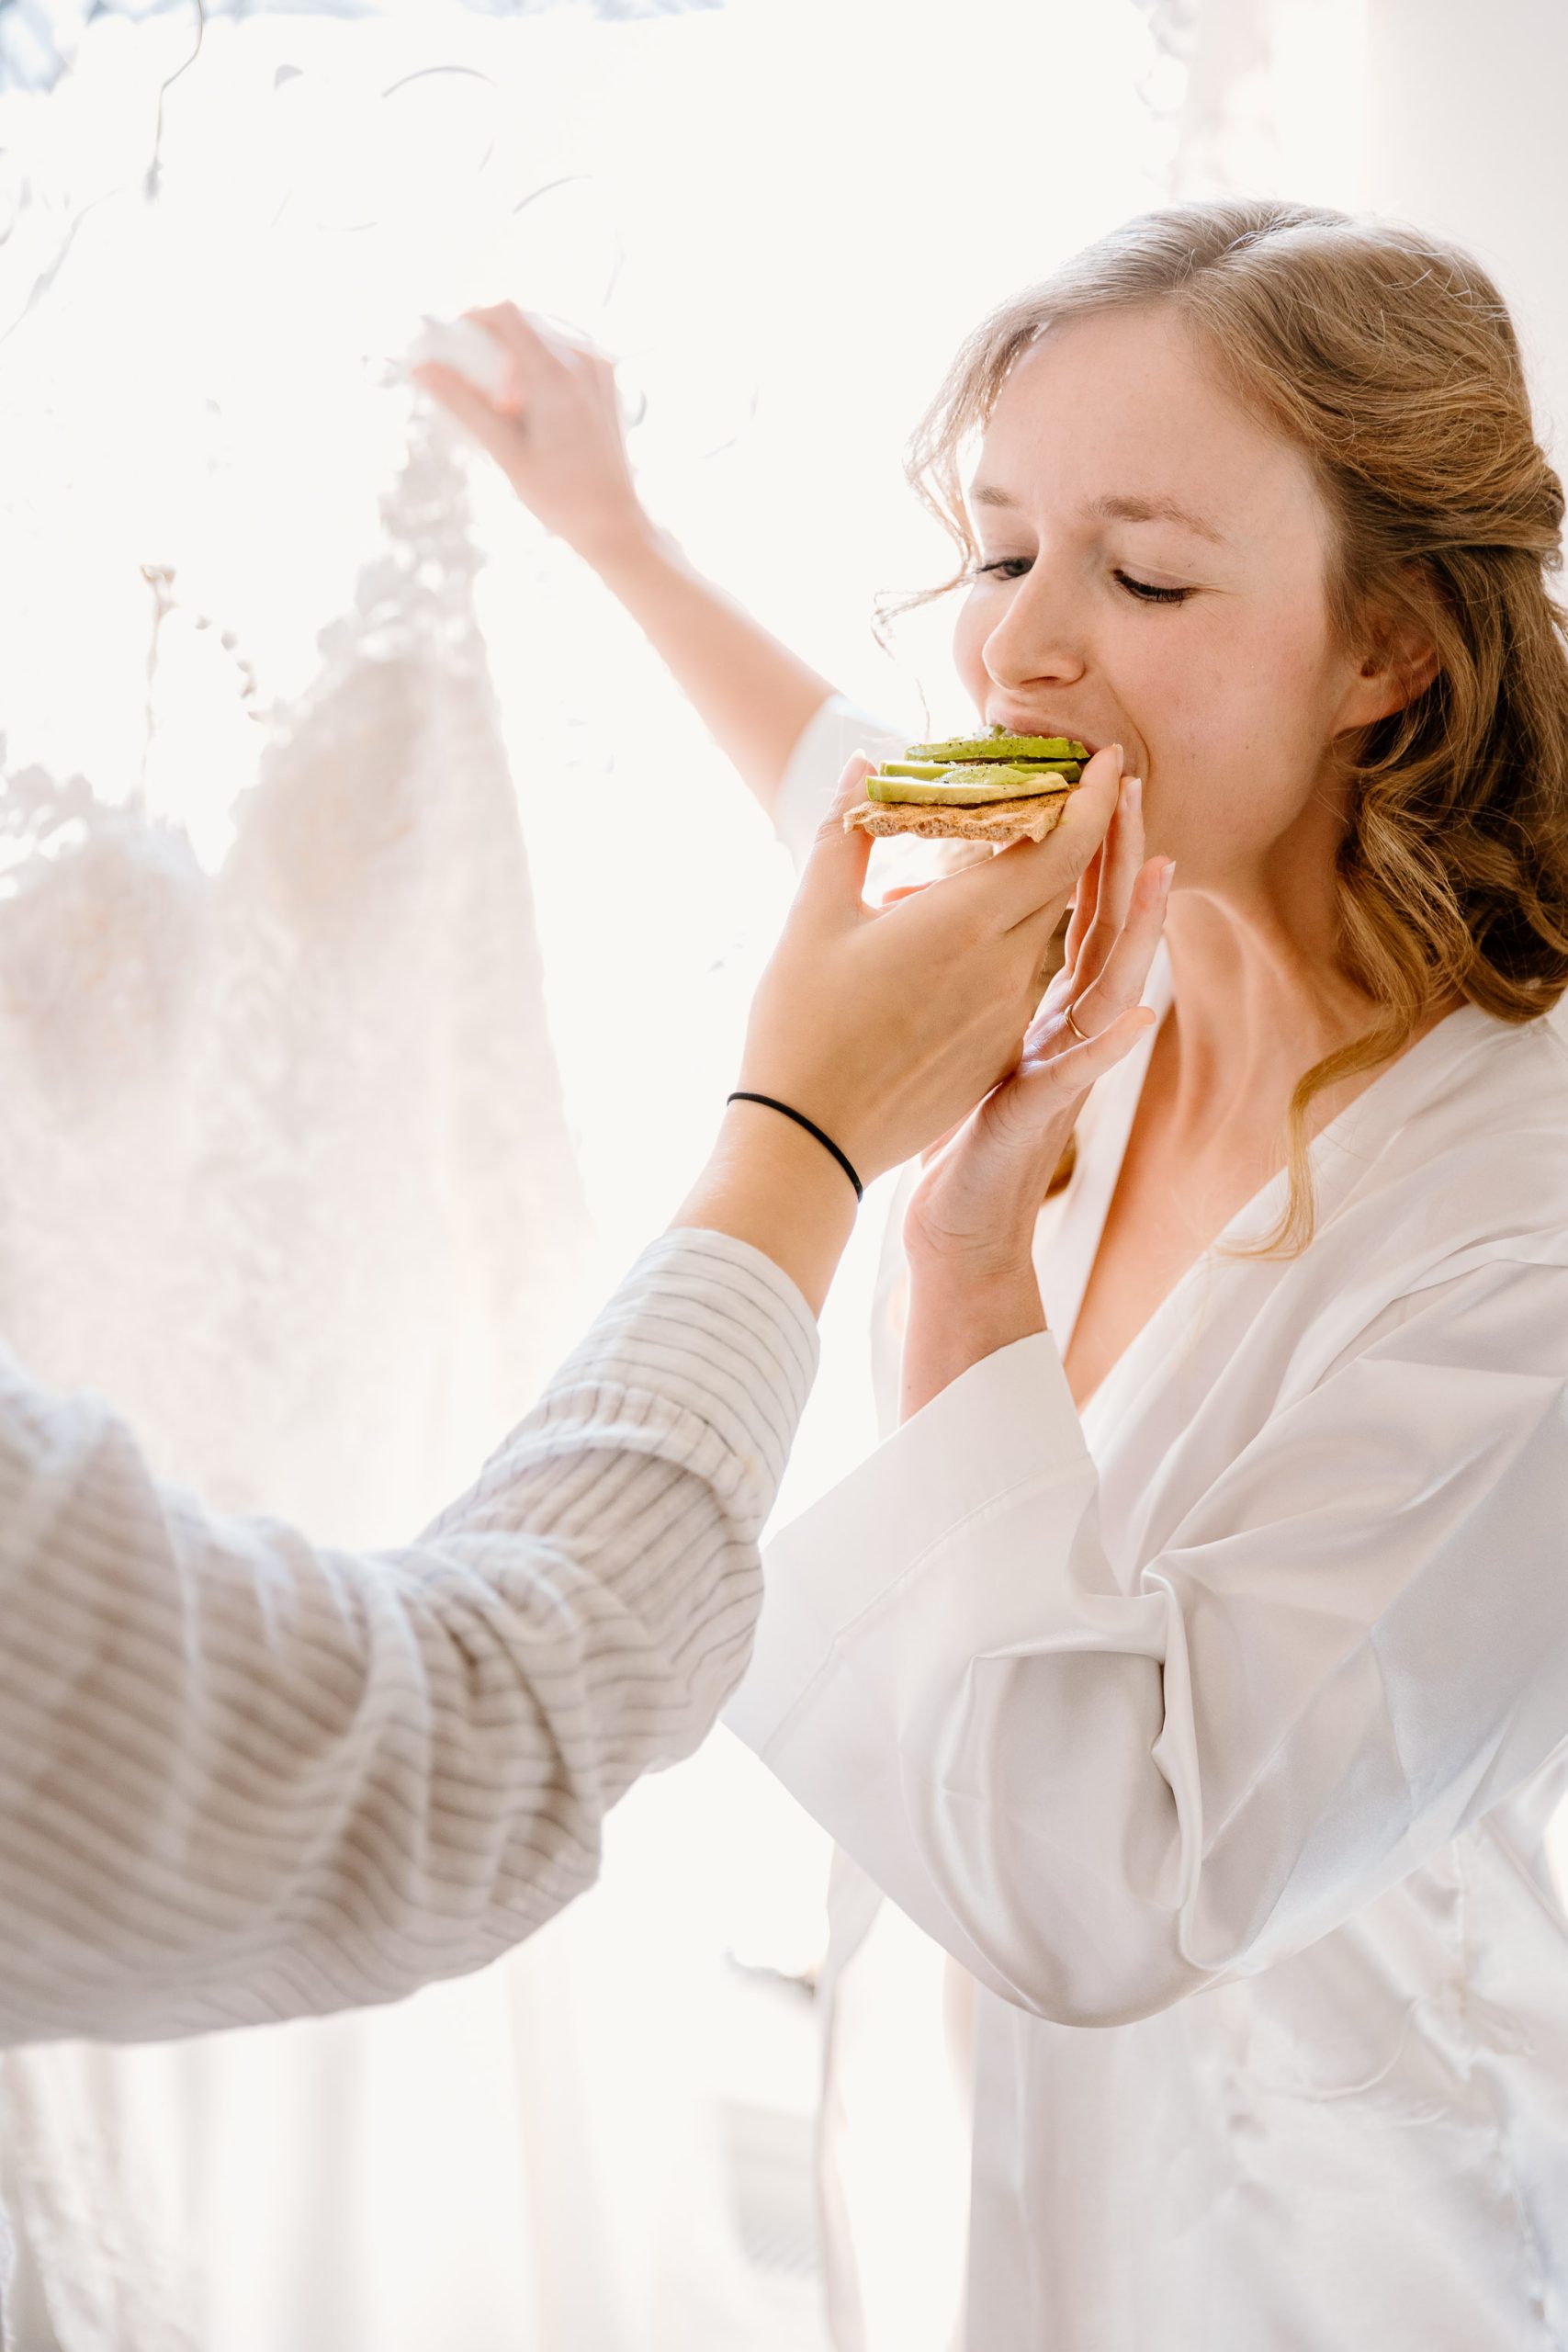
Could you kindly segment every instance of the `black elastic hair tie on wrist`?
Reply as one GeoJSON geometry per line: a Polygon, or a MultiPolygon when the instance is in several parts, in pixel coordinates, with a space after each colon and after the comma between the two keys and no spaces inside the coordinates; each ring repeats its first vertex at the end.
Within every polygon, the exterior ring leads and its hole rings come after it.
{"type": "Polygon", "coordinates": [[[853,1187],[858,1203],[863,1199],[863,1186],[849,1158],[829,1136],[807,1116],[784,1102],[762,1094],[743,1091],[735,1091],[727,1097],[727,1102],[744,1102],[758,1104],[779,1113],[795,1123],[822,1145],[842,1170],[853,1187]]]}

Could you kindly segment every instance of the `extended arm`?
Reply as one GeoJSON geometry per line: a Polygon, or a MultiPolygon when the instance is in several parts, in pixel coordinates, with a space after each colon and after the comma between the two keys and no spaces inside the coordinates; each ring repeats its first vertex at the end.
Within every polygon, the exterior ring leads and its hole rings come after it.
{"type": "MultiPolygon", "coordinates": [[[[760,1600],[756,1547],[816,1360],[813,1317],[853,1221],[854,1190],[841,1167],[792,1120],[756,1103],[737,1103],[682,1212],[469,1492],[412,1546],[368,1556],[323,1548],[274,1520],[223,1518],[153,1479],[127,1427],[94,1399],[52,1399],[0,1355],[0,2039],[161,2036],[381,1999],[486,1962],[567,1902],[593,1877],[604,1815],[639,1771],[694,1747],[743,1665],[760,1600]]],[[[751,1013],[741,1084],[812,1114],[870,1179],[942,1131],[1013,1059],[1044,940],[1110,817],[1086,794],[1082,821],[881,914],[862,901],[867,844],[829,814],[751,1013]]]]}
{"type": "Polygon", "coordinates": [[[276,1521],[224,1519],[153,1480],[126,1427],[95,1399],[51,1399],[7,1363],[0,1368],[0,1571],[7,1631],[0,1663],[0,2039],[157,2037],[398,1997],[426,1980],[478,1967],[538,1925],[592,1879],[604,1815],[639,1770],[694,1747],[745,1658],[757,1600],[756,1543],[815,1364],[815,1329],[804,1300],[770,1261],[738,1241],[691,1232],[657,1243],[468,1495],[409,1548],[366,1557],[321,1548],[276,1521]]]}
{"type": "Polygon", "coordinates": [[[513,304],[473,313],[502,347],[511,368],[510,381],[493,401],[448,368],[423,366],[419,376],[494,457],[526,506],[592,567],[640,627],[716,741],[767,811],[772,812],[795,746],[834,688],[688,561],[672,537],[655,525],[641,505],[626,455],[611,361],[535,327],[513,304]]]}

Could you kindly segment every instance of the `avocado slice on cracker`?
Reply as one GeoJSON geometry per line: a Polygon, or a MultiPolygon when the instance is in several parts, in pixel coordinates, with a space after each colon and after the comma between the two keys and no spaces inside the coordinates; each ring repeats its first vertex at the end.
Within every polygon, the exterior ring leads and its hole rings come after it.
{"type": "Polygon", "coordinates": [[[843,821],[878,834],[907,831],[928,837],[982,839],[1002,843],[1017,838],[1042,838],[1059,817],[1067,793],[1078,782],[1089,752],[1076,738],[1013,735],[992,729],[987,735],[910,745],[901,759],[886,761],[866,779],[866,802],[843,821]]]}
{"type": "Polygon", "coordinates": [[[992,760],[1009,762],[1066,759],[1084,763],[1090,755],[1086,746],[1076,739],[1007,734],[994,729],[984,736],[910,745],[903,757],[908,761],[949,763],[992,760]]]}
{"type": "Polygon", "coordinates": [[[867,778],[867,797],[885,803],[931,806],[970,807],[1061,790],[1077,780],[1081,771],[1075,763],[1057,768],[1025,768],[1013,763],[954,764],[933,778],[912,778],[901,768],[890,766],[867,778]]]}

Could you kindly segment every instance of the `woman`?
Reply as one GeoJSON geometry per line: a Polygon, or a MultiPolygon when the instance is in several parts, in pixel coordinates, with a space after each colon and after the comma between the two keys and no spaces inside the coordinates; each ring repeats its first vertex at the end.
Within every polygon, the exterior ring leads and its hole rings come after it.
{"type": "Polygon", "coordinates": [[[1280,208],[1235,206],[1136,222],[979,332],[927,426],[920,459],[951,499],[961,435],[983,428],[980,465],[953,519],[975,550],[956,658],[987,717],[1122,739],[1146,778],[1151,837],[1178,865],[1153,1036],[1082,1126],[1077,1173],[1041,1233],[1036,1213],[1074,1110],[1055,1048],[1112,1016],[1142,975],[1094,944],[1127,902],[1138,839],[1109,856],[1029,1066],[931,1167],[910,1208],[903,1433],[780,1544],[743,1730],[876,1882],[977,1980],[968,2340],[976,2345],[1526,2345],[1568,2329],[1562,1912],[1541,1848],[1568,1736],[1568,1615],[1559,1596],[1568,1434],[1568,1051],[1542,1017],[1568,981],[1568,662],[1541,575],[1556,558],[1562,492],[1537,446],[1507,316],[1475,266],[1422,239],[1280,208]]]}
{"type": "Polygon", "coordinates": [[[1567,1740],[1568,1051],[1544,1017],[1568,982],[1568,662],[1543,575],[1557,560],[1562,493],[1535,441],[1516,342],[1497,292],[1472,261],[1427,239],[1283,206],[1226,204],[1135,221],[982,328],[962,355],[917,454],[970,560],[957,662],[986,718],[1122,742],[1146,780],[1149,837],[1179,875],[1145,991],[1159,1025],[1085,1110],[1072,1182],[1039,1214],[1077,1107],[1056,1050],[1120,1012],[1152,951],[1136,815],[1109,849],[1025,1067],[929,1168],[909,1211],[904,1430],[775,1546],[757,1661],[732,1720],[859,1864],[976,1982],[970,2345],[1531,2346],[1568,2333],[1568,2071],[1563,1912],[1543,1847],[1567,1740]],[[1098,935],[1130,911],[1135,936],[1108,956],[1098,935]],[[978,432],[978,472],[961,488],[959,450],[978,432]]]}

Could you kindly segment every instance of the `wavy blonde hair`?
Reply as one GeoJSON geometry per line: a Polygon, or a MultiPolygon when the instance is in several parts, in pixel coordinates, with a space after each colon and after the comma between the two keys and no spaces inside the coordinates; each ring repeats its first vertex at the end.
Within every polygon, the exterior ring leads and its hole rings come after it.
{"type": "Polygon", "coordinates": [[[962,454],[987,421],[1011,366],[1053,321],[1154,303],[1179,312],[1235,395],[1308,456],[1335,526],[1329,611],[1343,642],[1359,645],[1370,626],[1415,626],[1437,650],[1438,675],[1398,713],[1335,743],[1349,786],[1348,822],[1337,856],[1340,965],[1380,1009],[1366,1033],[1306,1070],[1289,1107],[1287,1206],[1259,1252],[1304,1250],[1314,1230],[1308,1110],[1322,1090],[1397,1055],[1430,1012],[1455,990],[1493,1015],[1521,1023],[1549,1011],[1568,986],[1568,620],[1546,584],[1560,558],[1563,489],[1537,441],[1517,336],[1496,286],[1470,255],[1416,232],[1284,203],[1232,201],[1176,207],[1131,220],[987,320],[964,344],[909,448],[909,479],[972,564],[979,553],[959,478],[962,454]]]}

